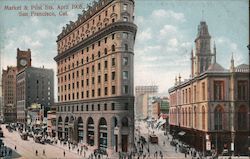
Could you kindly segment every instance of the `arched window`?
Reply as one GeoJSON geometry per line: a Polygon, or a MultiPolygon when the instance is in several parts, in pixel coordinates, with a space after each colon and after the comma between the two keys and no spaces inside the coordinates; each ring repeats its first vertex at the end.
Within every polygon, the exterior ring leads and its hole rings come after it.
{"type": "Polygon", "coordinates": [[[177,111],[178,115],[178,124],[180,127],[181,121],[181,111],[179,107],[177,111]]]}
{"type": "Polygon", "coordinates": [[[187,119],[188,121],[187,116],[187,108],[185,108],[185,126],[187,126],[187,119]]]}
{"type": "Polygon", "coordinates": [[[184,108],[181,109],[182,113],[182,126],[184,126],[185,119],[185,115],[184,108]]]}
{"type": "Polygon", "coordinates": [[[243,130],[247,128],[247,110],[245,106],[240,106],[240,108],[238,110],[238,128],[239,130],[243,130]]]}
{"type": "Polygon", "coordinates": [[[125,51],[128,51],[128,44],[125,44],[125,51]]]}
{"type": "Polygon", "coordinates": [[[62,123],[62,118],[61,115],[58,119],[58,125],[60,125],[61,127],[62,123]]]}
{"type": "Polygon", "coordinates": [[[205,107],[203,105],[202,110],[202,129],[205,129],[205,107]]]}
{"type": "Polygon", "coordinates": [[[128,121],[127,117],[124,117],[122,120],[122,126],[124,127],[128,127],[128,121]]]}
{"type": "Polygon", "coordinates": [[[99,122],[99,127],[98,131],[99,129],[98,136],[98,142],[99,140],[98,148],[105,149],[107,148],[107,135],[108,137],[107,132],[108,134],[107,129],[107,123],[105,119],[106,118],[101,118],[99,122]]]}
{"type": "Polygon", "coordinates": [[[196,129],[198,125],[197,122],[197,111],[195,106],[194,109],[194,126],[196,129]]]}
{"type": "Polygon", "coordinates": [[[83,136],[84,138],[83,133],[83,121],[81,117],[80,116],[77,120],[78,125],[77,123],[78,135],[78,142],[82,142],[83,140],[83,136]]]}
{"type": "Polygon", "coordinates": [[[87,121],[87,131],[86,136],[87,134],[86,138],[87,136],[87,143],[92,146],[94,145],[94,136],[95,138],[94,134],[95,136],[94,131],[94,121],[92,117],[89,117],[87,121]]]}
{"type": "Polygon", "coordinates": [[[112,51],[115,51],[115,45],[112,45],[112,51]]]}
{"type": "Polygon", "coordinates": [[[106,56],[107,52],[107,48],[104,49],[104,53],[106,56]]]}
{"type": "Polygon", "coordinates": [[[214,111],[214,120],[215,130],[222,130],[223,126],[222,124],[223,114],[223,108],[221,106],[217,106],[214,111]]]}
{"type": "Polygon", "coordinates": [[[189,108],[189,126],[191,126],[192,120],[192,111],[190,106],[189,108]]]}

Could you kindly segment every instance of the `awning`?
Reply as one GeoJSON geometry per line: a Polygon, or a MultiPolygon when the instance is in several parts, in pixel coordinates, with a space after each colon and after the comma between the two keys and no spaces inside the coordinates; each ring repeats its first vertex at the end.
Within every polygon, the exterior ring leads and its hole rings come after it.
{"type": "Polygon", "coordinates": [[[181,136],[185,135],[185,133],[186,132],[182,131],[177,134],[181,136]]]}

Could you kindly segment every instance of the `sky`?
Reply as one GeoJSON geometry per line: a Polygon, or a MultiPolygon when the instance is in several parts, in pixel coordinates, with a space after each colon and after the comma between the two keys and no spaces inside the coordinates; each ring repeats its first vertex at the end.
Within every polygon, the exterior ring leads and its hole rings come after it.
{"type": "MultiPolygon", "coordinates": [[[[248,19],[248,0],[153,0],[136,0],[135,7],[135,22],[138,27],[134,51],[134,63],[135,85],[158,85],[160,95],[168,95],[168,89],[174,85],[175,76],[181,75],[183,79],[188,79],[190,75],[190,53],[192,48],[195,48],[194,41],[196,37],[199,23],[203,20],[207,23],[209,32],[212,38],[211,45],[215,42],[217,50],[217,62],[225,68],[229,68],[232,52],[235,59],[235,66],[244,63],[248,64],[248,50],[246,46],[248,45],[249,26],[248,19]]],[[[0,28],[0,42],[1,64],[2,68],[5,68],[9,65],[16,66],[16,52],[17,48],[24,50],[31,49],[32,53],[32,65],[38,67],[53,68],[56,73],[56,63],[53,59],[57,54],[56,40],[58,34],[62,31],[62,27],[71,21],[75,21],[77,16],[86,5],[93,0],[48,0],[44,1],[34,0],[17,0],[15,1],[5,0],[0,1],[0,17],[1,21],[0,28]],[[61,4],[82,4],[82,9],[66,10],[69,16],[43,17],[26,17],[18,16],[18,11],[13,11],[4,10],[4,5],[21,5],[42,4],[50,4],[55,6],[61,4]]]]}

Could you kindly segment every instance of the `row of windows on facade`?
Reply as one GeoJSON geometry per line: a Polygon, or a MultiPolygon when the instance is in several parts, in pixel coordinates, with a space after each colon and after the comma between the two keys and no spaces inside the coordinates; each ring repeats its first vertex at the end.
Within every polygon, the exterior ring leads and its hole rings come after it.
{"type": "Polygon", "coordinates": [[[13,98],[9,98],[8,97],[7,104],[15,104],[13,102],[13,98]]]}
{"type": "Polygon", "coordinates": [[[11,85],[6,86],[8,87],[5,86],[4,88],[6,92],[9,91],[9,92],[13,92],[13,91],[15,87],[12,87],[12,83],[11,85]]]}
{"type": "MultiPolygon", "coordinates": [[[[128,64],[128,57],[123,57],[123,66],[127,66],[128,64]]],[[[116,62],[115,58],[112,58],[111,64],[113,68],[114,67],[116,66],[116,62]]],[[[104,62],[104,69],[108,69],[108,62],[106,59],[104,62]]],[[[97,67],[98,71],[101,71],[101,62],[100,64],[99,62],[97,67]]],[[[91,70],[93,74],[95,71],[95,65],[92,65],[92,69],[91,70]]],[[[86,72],[88,76],[89,73],[89,67],[86,67],[86,72]]],[[[84,74],[84,70],[82,67],[81,72],[81,76],[85,75],[84,74]]],[[[77,69],[76,74],[77,79],[79,76],[79,72],[77,69]]],[[[72,77],[74,80],[75,76],[75,72],[72,73],[72,77]]],[[[70,77],[71,77],[69,73],[68,76],[68,77],[70,81],[70,77]]],[[[63,82],[63,77],[61,77],[61,82],[63,82]]],[[[60,78],[58,78],[58,83],[60,83],[60,78]]],[[[65,82],[66,80],[66,74],[65,76],[65,82]]]]}
{"type": "MultiPolygon", "coordinates": [[[[39,81],[43,84],[46,83],[44,80],[40,80],[41,79],[35,81],[37,82],[35,83],[39,84],[39,81]]],[[[49,82],[47,82],[49,86],[51,82],[49,80],[45,80],[49,82]]],[[[43,76],[42,78],[44,78],[43,76]]]]}
{"type": "MultiPolygon", "coordinates": [[[[82,40],[84,40],[85,36],[84,32],[83,34],[82,32],[81,37],[79,33],[78,33],[76,37],[77,38],[74,38],[68,42],[67,43],[67,38],[64,45],[62,40],[61,44],[62,42],[61,46],[59,42],[58,47],[59,49],[58,50],[59,52],[63,50],[61,49],[65,50],[68,49],[68,48],[73,46],[79,42],[80,42],[80,38],[82,40]]],[[[123,39],[128,39],[128,34],[127,32],[123,32],[123,39]]],[[[88,39],[90,32],[88,29],[86,32],[86,36],[88,39]]],[[[94,34],[96,30],[95,31],[95,27],[93,27],[91,28],[92,34],[94,34]]],[[[123,21],[126,22],[128,21],[128,17],[123,17],[123,21]]],[[[111,24],[115,22],[116,20],[114,17],[111,24]]],[[[107,41],[107,37],[104,38],[105,44],[107,41]]],[[[105,28],[108,24],[106,21],[104,26],[105,28]]],[[[101,30],[101,26],[99,26],[97,31],[101,30]]],[[[112,34],[112,40],[114,40],[114,35],[116,34],[112,34]]],[[[98,45],[100,46],[99,43],[98,45]]]]}
{"type": "Polygon", "coordinates": [[[8,75],[7,78],[13,79],[14,77],[14,75],[8,75]]]}
{"type": "MultiPolygon", "coordinates": [[[[175,123],[177,122],[177,115],[178,117],[179,125],[182,124],[182,126],[187,126],[191,127],[192,125],[192,121],[194,118],[194,127],[197,128],[199,123],[198,122],[198,114],[195,106],[193,113],[191,108],[187,109],[188,108],[182,109],[181,110],[183,111],[179,111],[179,113],[176,112],[176,108],[175,110],[171,110],[170,113],[171,121],[175,123]],[[182,121],[182,123],[179,122],[182,121]]],[[[226,117],[226,113],[221,106],[217,106],[215,109],[214,114],[214,129],[217,130],[222,130],[225,123],[223,125],[223,121],[225,121],[226,117]]],[[[238,110],[237,114],[238,122],[238,129],[241,130],[246,129],[247,127],[247,110],[245,106],[241,106],[238,110]]],[[[206,108],[202,107],[202,113],[201,111],[202,119],[202,129],[205,129],[206,114],[205,109],[206,108]]]]}
{"type": "MultiPolygon", "coordinates": [[[[128,73],[128,71],[123,71],[123,80],[128,80],[129,76],[128,73]]],[[[116,72],[112,72],[111,75],[111,79],[113,82],[116,78],[116,72]]],[[[97,79],[97,83],[100,84],[101,84],[102,81],[101,78],[103,76],[99,75],[98,75],[97,79]]],[[[105,83],[108,82],[108,77],[109,77],[107,73],[105,73],[104,76],[104,81],[105,83]]],[[[73,89],[75,89],[75,83],[73,82],[71,86],[69,83],[68,86],[68,90],[70,90],[72,85],[72,90],[73,89]]],[[[90,84],[90,79],[87,78],[86,81],[86,86],[89,86],[90,84]]],[[[92,77],[91,80],[92,81],[92,85],[96,84],[95,83],[95,77],[92,77]]],[[[80,81],[77,81],[76,84],[76,88],[78,89],[80,87],[79,84],[80,81]]],[[[84,80],[81,80],[81,87],[84,87],[84,80]]],[[[65,92],[67,90],[67,86],[65,85],[64,84],[64,88],[65,92]]],[[[61,87],[61,91],[63,92],[63,84],[61,87]]],[[[60,92],[59,86],[58,88],[58,92],[60,92]]],[[[58,84],[60,84],[60,81],[58,81],[58,84]]],[[[70,81],[70,76],[69,79],[70,81]]],[[[60,79],[59,77],[58,80],[60,79]]],[[[66,78],[65,81],[66,83],[66,78]]]]}
{"type": "MultiPolygon", "coordinates": [[[[101,57],[101,53],[102,52],[98,51],[98,55],[97,55],[100,60],[101,57]]],[[[86,58],[86,62],[88,63],[90,62],[89,57],[88,55],[86,58]]],[[[125,44],[125,51],[128,51],[128,46],[129,45],[125,44]]],[[[95,55],[93,53],[92,55],[92,61],[96,60],[95,59],[95,55]]],[[[78,67],[80,65],[79,61],[76,61],[76,67],[78,67]]],[[[63,72],[63,67],[61,67],[61,69],[62,70],[58,69],[58,73],[63,72]]],[[[84,60],[82,57],[81,61],[81,65],[84,65],[85,63],[84,64],[84,60]]],[[[105,47],[104,51],[104,55],[107,55],[107,50],[105,47]]],[[[115,47],[116,46],[112,45],[112,51],[115,51],[115,47]]],[[[68,70],[70,70],[71,69],[71,65],[69,63],[68,65],[68,70]]],[[[114,62],[115,64],[115,58],[112,58],[112,66],[113,64],[114,62]]],[[[75,63],[73,61],[72,65],[72,70],[75,66],[75,63]]],[[[65,65],[64,67],[64,71],[67,71],[67,67],[65,65]]],[[[126,61],[126,58],[129,59],[127,58],[129,57],[124,57],[126,61]]],[[[74,60],[74,55],[72,55],[72,56],[74,60]]],[[[65,59],[65,64],[66,62],[66,57],[65,59]]],[[[58,66],[59,68],[59,64],[58,62],[58,66]]],[[[70,57],[69,58],[70,60],[70,57]]],[[[61,63],[62,65],[62,62],[61,63]]]]}
{"type": "Polygon", "coordinates": [[[5,91],[4,97],[5,96],[13,96],[14,95],[14,91],[5,91]]]}
{"type": "MultiPolygon", "coordinates": [[[[72,100],[78,99],[80,98],[79,95],[81,93],[77,92],[76,94],[76,98],[75,95],[75,93],[69,94],[68,93],[68,97],[65,93],[64,97],[64,101],[71,100],[71,96],[72,98],[72,100]]],[[[123,94],[128,94],[129,92],[129,90],[128,85],[123,85],[123,90],[122,88],[123,94]]],[[[111,88],[111,94],[114,95],[116,94],[116,88],[117,87],[113,86],[111,88]]],[[[106,97],[108,94],[108,87],[104,87],[104,92],[103,92],[106,97]]],[[[98,88],[97,91],[97,96],[100,97],[101,95],[101,88],[98,88]]],[[[91,94],[92,92],[91,97],[96,97],[95,91],[94,88],[91,92],[91,94]]],[[[90,96],[90,92],[88,89],[86,92],[86,98],[89,98],[90,96]]],[[[61,100],[59,95],[58,97],[58,101],[63,101],[63,95],[61,95],[61,100]]],[[[84,97],[84,93],[82,90],[81,94],[81,99],[85,98],[84,97]]]]}
{"type": "MultiPolygon", "coordinates": [[[[99,127],[103,130],[107,130],[107,123],[105,118],[101,117],[102,118],[98,119],[99,121],[99,125],[101,124],[102,127],[99,127]]],[[[89,117],[87,120],[87,127],[90,129],[95,130],[94,127],[94,121],[92,117],[89,117]]],[[[129,125],[129,121],[127,117],[123,117],[121,120],[121,126],[124,127],[128,127],[129,125]]],[[[77,122],[78,120],[78,126],[77,124],[78,130],[82,128],[83,128],[83,122],[82,117],[78,117],[77,122]]],[[[58,128],[60,129],[63,125],[63,120],[61,116],[59,116],[58,121],[58,128]]],[[[113,125],[115,128],[118,124],[118,121],[116,117],[115,117],[111,120],[113,120],[113,125]]],[[[64,122],[65,126],[68,125],[69,119],[69,118],[67,115],[64,120],[64,122]]],[[[70,117],[71,122],[75,120],[73,116],[70,117]]],[[[67,128],[65,127],[65,129],[67,133],[67,128]]]]}
{"type": "Polygon", "coordinates": [[[9,80],[5,82],[6,85],[10,84],[10,85],[14,83],[16,81],[10,80],[9,80]]]}
{"type": "MultiPolygon", "coordinates": [[[[60,106],[56,109],[58,109],[58,112],[67,112],[82,111],[96,111],[95,106],[93,103],[91,106],[91,110],[89,106],[91,105],[85,105],[85,108],[84,105],[78,106],[79,105],[75,106],[60,106]]],[[[103,110],[105,111],[110,110],[116,110],[115,103],[111,103],[111,109],[108,109],[108,105],[106,102],[103,106],[103,110]]],[[[124,108],[122,109],[127,110],[128,110],[129,104],[130,103],[124,103],[124,108]]],[[[101,111],[101,105],[99,104],[95,105],[97,106],[97,111],[101,111]]]]}
{"type": "MultiPolygon", "coordinates": [[[[41,99],[39,100],[45,100],[47,98],[43,96],[45,95],[41,94],[41,96],[37,95],[36,98],[37,100],[41,99]]],[[[47,99],[50,100],[51,98],[50,99],[50,94],[48,94],[47,99]]],[[[27,96],[27,99],[30,100],[32,98],[29,96],[27,96]]],[[[34,99],[35,97],[36,96],[31,97],[34,99]]],[[[30,93],[31,92],[27,93],[30,94],[30,93]]]]}
{"type": "MultiPolygon", "coordinates": [[[[68,84],[68,90],[70,90],[72,85],[72,90],[73,89],[75,89],[75,83],[73,82],[71,86],[71,84],[68,84]]],[[[104,82],[108,82],[108,74],[106,74],[108,73],[104,74],[104,82]]],[[[111,77],[112,81],[114,81],[116,77],[116,76],[115,72],[112,72],[112,76],[111,77]]],[[[98,82],[96,83],[101,84],[101,75],[98,76],[98,82]]],[[[95,83],[95,77],[92,77],[92,85],[96,84],[95,83]]],[[[87,77],[86,82],[86,86],[89,86],[89,80],[87,77]]],[[[84,87],[84,80],[81,80],[81,87],[84,87]]],[[[76,83],[76,87],[78,90],[79,86],[79,81],[77,81],[76,83]]],[[[63,86],[61,86],[61,90],[63,93],[63,86]]],[[[65,89],[65,91],[67,90],[66,85],[64,85],[65,89]]],[[[60,88],[59,90],[60,87],[58,87],[58,92],[60,92],[60,88]]]]}
{"type": "MultiPolygon", "coordinates": [[[[214,97],[214,100],[224,100],[225,98],[225,93],[224,82],[222,81],[214,81],[214,89],[213,93],[214,97]]],[[[237,88],[238,92],[238,100],[246,100],[247,98],[247,93],[248,95],[247,88],[247,81],[238,81],[237,88]]],[[[191,88],[187,88],[189,89],[182,90],[182,103],[191,103],[192,99],[191,94],[191,88]]],[[[202,83],[202,100],[205,100],[206,95],[205,91],[206,91],[205,87],[205,83],[202,83]]],[[[196,90],[196,86],[194,86],[194,102],[196,102],[197,91],[196,90]]],[[[173,102],[177,103],[176,102],[176,96],[175,96],[171,98],[173,102]]]]}
{"type": "MultiPolygon", "coordinates": [[[[81,34],[81,38],[78,33],[78,37],[77,35],[76,39],[73,39],[67,43],[63,45],[62,43],[62,46],[57,46],[59,47],[58,52],[60,53],[65,50],[75,45],[81,41],[79,40],[84,40],[84,38],[87,38],[89,37],[90,32],[91,31],[87,30],[86,37],[85,36],[85,34],[81,34]]],[[[123,17],[123,21],[126,22],[128,21],[128,17],[123,17]]],[[[95,27],[92,27],[92,34],[94,34],[96,30],[95,31],[95,27]]],[[[112,20],[112,24],[113,23],[116,21],[114,17],[112,20]]],[[[99,26],[97,31],[101,30],[101,27],[99,26]]],[[[124,39],[127,39],[128,36],[123,36],[124,39]]],[[[105,27],[109,24],[106,22],[104,26],[105,27]]],[[[112,36],[112,40],[114,39],[112,36]]],[[[105,38],[105,42],[106,44],[106,40],[105,38]]]]}
{"type": "MultiPolygon", "coordinates": [[[[72,33],[72,34],[68,36],[68,38],[65,38],[65,43],[67,43],[67,39],[70,43],[71,39],[71,35],[72,35],[72,41],[75,37],[75,32],[72,33]]],[[[123,11],[127,11],[128,6],[127,4],[123,4],[123,11]]],[[[101,14],[98,15],[98,20],[97,25],[101,20],[101,14]]],[[[89,23],[91,22],[89,22],[84,25],[86,25],[86,29],[88,30],[90,26],[89,23]]],[[[92,26],[95,26],[95,19],[92,19],[92,26]]],[[[115,6],[116,5],[112,6],[112,11],[114,14],[115,10],[115,6]]],[[[128,21],[128,18],[127,17],[123,17],[123,21],[128,21]]],[[[105,13],[105,17],[109,16],[108,15],[108,10],[106,10],[105,13]]],[[[80,29],[77,30],[77,34],[76,36],[80,34],[80,29]]],[[[63,46],[64,42],[63,44],[63,40],[60,44],[59,42],[59,46],[63,46]]],[[[84,26],[82,26],[81,29],[82,32],[84,32],[84,26]]],[[[113,17],[112,22],[115,22],[115,20],[113,17]]],[[[106,22],[106,24],[105,27],[107,24],[106,22]]],[[[100,30],[99,28],[98,30],[100,30]]]]}

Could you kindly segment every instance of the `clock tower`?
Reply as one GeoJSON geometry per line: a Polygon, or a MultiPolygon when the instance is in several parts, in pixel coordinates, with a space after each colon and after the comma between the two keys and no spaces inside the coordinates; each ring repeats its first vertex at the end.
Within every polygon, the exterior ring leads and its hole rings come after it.
{"type": "Polygon", "coordinates": [[[29,48],[27,51],[23,51],[18,48],[17,49],[17,68],[18,72],[24,68],[27,67],[31,67],[31,51],[29,48]]]}

